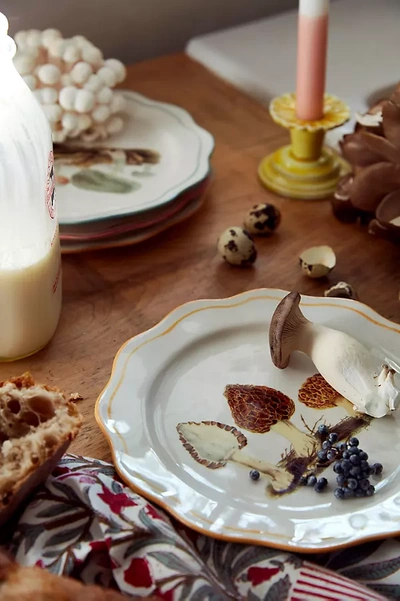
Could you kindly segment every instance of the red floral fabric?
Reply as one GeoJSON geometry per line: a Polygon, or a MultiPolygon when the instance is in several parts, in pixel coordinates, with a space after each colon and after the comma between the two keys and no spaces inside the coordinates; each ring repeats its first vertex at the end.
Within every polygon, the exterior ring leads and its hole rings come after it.
{"type": "Polygon", "coordinates": [[[157,595],[164,601],[376,601],[387,599],[400,599],[400,542],[396,540],[370,543],[336,553],[314,556],[314,560],[268,548],[223,542],[195,533],[176,523],[120,482],[112,466],[102,462],[70,455],[65,456],[45,485],[38,492],[21,516],[10,545],[10,550],[22,565],[37,565],[58,574],[66,574],[84,581],[118,589],[128,596],[143,595],[157,595]]]}

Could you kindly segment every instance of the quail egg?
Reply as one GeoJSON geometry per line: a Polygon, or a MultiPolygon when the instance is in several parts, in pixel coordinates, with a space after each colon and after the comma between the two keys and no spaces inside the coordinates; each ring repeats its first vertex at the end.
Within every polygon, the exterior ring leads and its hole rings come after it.
{"type": "Polygon", "coordinates": [[[227,229],[223,232],[219,238],[217,247],[220,254],[227,262],[233,265],[246,266],[255,262],[257,256],[257,252],[253,240],[247,231],[240,227],[235,226],[227,229]]]}
{"type": "Polygon", "coordinates": [[[309,278],[319,278],[328,275],[336,265],[336,256],[332,248],[328,246],[319,246],[317,247],[311,247],[301,253],[300,258],[300,264],[303,271],[309,278]]]}
{"type": "Polygon", "coordinates": [[[262,203],[254,206],[247,214],[244,221],[244,225],[247,231],[251,234],[264,235],[268,235],[277,229],[281,221],[281,213],[279,209],[272,204],[266,203],[262,203]]]}

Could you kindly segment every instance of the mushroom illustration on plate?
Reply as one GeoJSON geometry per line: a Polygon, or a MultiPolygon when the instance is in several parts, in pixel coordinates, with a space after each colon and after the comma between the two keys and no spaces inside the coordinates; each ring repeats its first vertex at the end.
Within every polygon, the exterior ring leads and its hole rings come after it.
{"type": "Polygon", "coordinates": [[[273,431],[287,439],[291,443],[296,454],[300,456],[311,456],[315,450],[316,442],[314,438],[298,429],[290,420],[295,411],[295,402],[283,393],[267,386],[245,385],[226,385],[224,395],[227,400],[236,425],[248,431],[261,434],[273,431]]]}
{"type": "Polygon", "coordinates": [[[306,380],[298,391],[298,401],[310,408],[319,410],[330,409],[336,407],[341,407],[345,409],[349,415],[353,416],[358,415],[350,402],[336,391],[319,373],[317,373],[306,380]]]}
{"type": "Polygon", "coordinates": [[[228,461],[254,469],[268,476],[272,487],[277,492],[286,492],[293,480],[293,476],[284,469],[246,454],[241,450],[247,445],[247,438],[235,427],[214,421],[203,421],[201,422],[187,422],[179,423],[176,427],[180,440],[184,447],[197,462],[210,469],[216,469],[224,467],[228,461]]]}

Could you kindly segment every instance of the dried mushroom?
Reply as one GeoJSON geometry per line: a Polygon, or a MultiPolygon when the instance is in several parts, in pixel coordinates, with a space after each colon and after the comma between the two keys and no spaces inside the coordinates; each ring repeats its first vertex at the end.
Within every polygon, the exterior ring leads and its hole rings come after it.
{"type": "Polygon", "coordinates": [[[400,191],[400,83],[388,99],[378,102],[366,115],[357,115],[357,123],[354,133],[345,135],[340,143],[343,155],[352,165],[353,173],[340,181],[332,201],[332,206],[335,216],[342,221],[351,222],[359,220],[369,223],[369,232],[396,242],[400,241],[399,226],[396,220],[400,217],[400,212],[397,208],[398,198],[397,191],[400,191]],[[387,218],[387,206],[390,206],[391,218],[387,218]]]}
{"type": "Polygon", "coordinates": [[[389,239],[395,242],[400,241],[400,188],[399,190],[395,190],[387,195],[377,208],[375,218],[369,223],[369,230],[372,234],[389,239]]]}

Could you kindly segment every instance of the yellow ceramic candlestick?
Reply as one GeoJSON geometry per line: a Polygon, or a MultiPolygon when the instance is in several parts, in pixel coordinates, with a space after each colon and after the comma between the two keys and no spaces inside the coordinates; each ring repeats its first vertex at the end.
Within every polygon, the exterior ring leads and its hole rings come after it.
{"type": "Polygon", "coordinates": [[[328,197],[334,192],[339,178],[350,171],[350,165],[332,149],[323,146],[325,132],[341,125],[349,119],[350,111],[346,104],[338,98],[325,93],[323,117],[315,121],[303,121],[296,117],[295,94],[286,94],[272,100],[270,106],[270,113],[275,122],[290,130],[291,144],[281,148],[264,158],[260,163],[258,172],[261,180],[266,187],[279,194],[290,198],[311,199],[319,199],[328,197]]]}

